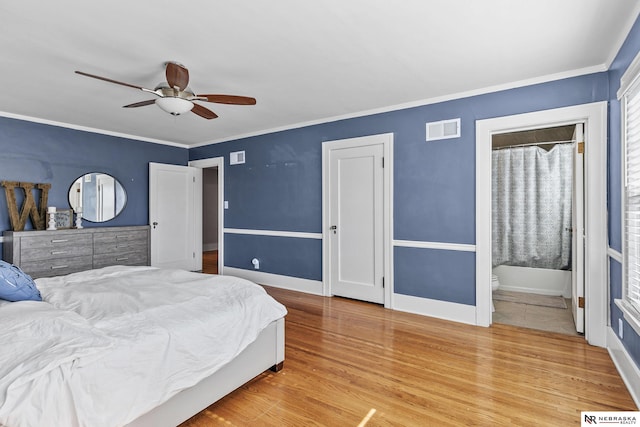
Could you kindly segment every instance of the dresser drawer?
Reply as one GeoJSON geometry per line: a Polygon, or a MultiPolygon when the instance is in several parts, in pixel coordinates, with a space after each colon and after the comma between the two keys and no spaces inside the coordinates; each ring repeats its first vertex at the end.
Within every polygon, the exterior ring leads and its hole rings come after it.
{"type": "Polygon", "coordinates": [[[36,261],[30,261],[22,263],[21,269],[34,278],[46,277],[62,275],[82,271],[92,269],[92,257],[89,253],[89,255],[67,258],[51,259],[36,261]]]}
{"type": "Polygon", "coordinates": [[[149,265],[147,251],[137,251],[118,253],[97,254],[93,256],[93,269],[116,265],[127,265],[131,266],[142,265],[149,265]]]}
{"type": "Polygon", "coordinates": [[[21,240],[21,246],[20,253],[21,259],[31,261],[35,260],[52,259],[82,256],[83,255],[91,255],[93,250],[93,243],[90,235],[67,235],[63,236],[43,236],[23,237],[21,240]]]}
{"type": "Polygon", "coordinates": [[[148,248],[148,230],[135,230],[132,231],[96,233],[94,236],[94,254],[98,255],[107,254],[120,254],[130,252],[147,252],[148,248]]]}

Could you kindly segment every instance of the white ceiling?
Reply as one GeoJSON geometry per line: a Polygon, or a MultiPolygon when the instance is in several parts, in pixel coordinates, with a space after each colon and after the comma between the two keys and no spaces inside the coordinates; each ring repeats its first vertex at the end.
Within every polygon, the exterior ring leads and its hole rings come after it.
{"type": "Polygon", "coordinates": [[[57,1],[15,0],[0,3],[0,75],[2,79],[0,114],[187,147],[371,112],[421,104],[454,96],[606,70],[637,16],[640,4],[637,0],[372,0],[260,1],[195,0],[184,2],[163,0],[57,1]],[[197,93],[218,93],[256,97],[256,106],[236,106],[202,103],[220,116],[210,121],[191,113],[173,117],[154,105],[126,110],[123,105],[154,98],[138,90],[77,75],[74,69],[153,89],[164,77],[164,62],[177,61],[190,69],[190,87],[197,93]]]}

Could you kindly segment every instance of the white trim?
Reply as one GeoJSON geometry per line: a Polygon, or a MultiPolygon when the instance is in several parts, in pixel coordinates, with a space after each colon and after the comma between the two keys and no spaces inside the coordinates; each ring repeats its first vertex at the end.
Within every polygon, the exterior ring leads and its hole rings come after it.
{"type": "MultiPolygon", "coordinates": [[[[620,86],[616,94],[619,101],[629,89],[637,82],[640,77],[640,53],[637,53],[631,63],[627,68],[623,74],[620,79],[620,86]]],[[[640,7],[640,3],[636,7],[636,17],[640,7]]],[[[615,53],[617,56],[618,50],[614,50],[615,53]]],[[[628,34],[628,32],[624,34],[628,34]]]]}
{"type": "Polygon", "coordinates": [[[418,248],[429,249],[450,250],[454,251],[475,252],[476,250],[476,245],[470,244],[447,243],[441,242],[412,241],[410,240],[394,240],[392,245],[399,247],[405,247],[418,248]]]}
{"type": "MultiPolygon", "coordinates": [[[[224,274],[224,236],[223,232],[224,222],[224,167],[225,161],[224,157],[217,157],[212,158],[189,161],[189,166],[202,169],[214,167],[217,167],[218,171],[218,199],[217,203],[218,209],[218,274],[224,274]]],[[[198,197],[202,198],[202,191],[198,197]]],[[[202,199],[200,202],[200,206],[202,206],[202,199]]]]}
{"type": "Polygon", "coordinates": [[[393,167],[393,151],[394,133],[388,133],[331,141],[322,142],[322,228],[323,232],[322,247],[323,295],[328,296],[332,295],[330,282],[331,274],[331,251],[329,234],[331,205],[329,188],[331,175],[329,158],[331,150],[348,147],[367,146],[377,144],[383,144],[384,168],[383,172],[384,188],[383,216],[384,278],[384,307],[392,309],[394,305],[393,236],[393,178],[394,174],[393,167]]]}
{"type": "Polygon", "coordinates": [[[412,313],[431,317],[474,325],[476,324],[476,310],[474,306],[412,296],[395,293],[394,296],[394,310],[412,313]]]}
{"type": "Polygon", "coordinates": [[[637,407],[640,407],[640,370],[634,361],[631,357],[622,343],[611,327],[607,328],[607,349],[617,369],[637,407]]]}
{"type": "Polygon", "coordinates": [[[623,263],[623,254],[618,251],[609,247],[608,248],[607,253],[609,257],[617,261],[621,264],[623,263]]]}
{"type": "Polygon", "coordinates": [[[54,126],[76,130],[93,133],[128,139],[165,145],[188,149],[191,145],[177,143],[170,141],[163,140],[116,132],[72,124],[49,120],[0,111],[0,117],[4,117],[42,124],[54,126]]]}
{"type": "Polygon", "coordinates": [[[640,76],[640,53],[638,53],[620,79],[620,87],[616,93],[618,101],[619,99],[620,101],[627,91],[639,80],[640,76]]]}
{"type": "Polygon", "coordinates": [[[4,241],[4,236],[0,236],[0,243],[3,243],[4,241]]]}
{"type": "Polygon", "coordinates": [[[224,233],[234,234],[253,235],[269,236],[280,237],[303,238],[308,239],[322,239],[322,233],[302,232],[282,231],[272,230],[250,229],[224,228],[224,233]]]}
{"type": "Polygon", "coordinates": [[[225,266],[225,275],[229,275],[243,278],[262,285],[297,291],[322,296],[323,292],[322,281],[313,280],[258,271],[241,269],[240,268],[225,266]]]}
{"type": "Polygon", "coordinates": [[[608,281],[606,172],[607,158],[607,101],[483,120],[476,121],[476,291],[477,325],[489,326],[491,322],[491,140],[492,134],[567,124],[585,122],[585,151],[585,297],[586,301],[585,316],[585,337],[590,344],[603,347],[606,343],[608,298],[607,285],[608,281]]]}
{"type": "MultiPolygon", "coordinates": [[[[621,177],[620,187],[621,195],[621,232],[623,252],[620,258],[620,262],[622,265],[622,300],[615,299],[616,305],[620,308],[624,315],[624,317],[637,334],[640,335],[640,314],[636,308],[629,303],[628,290],[628,283],[629,275],[627,263],[628,259],[628,236],[626,231],[627,225],[627,215],[628,183],[627,154],[628,134],[627,130],[628,114],[628,108],[626,99],[621,99],[621,121],[620,125],[621,131],[620,169],[621,177]]],[[[620,80],[621,87],[617,94],[619,98],[623,98],[628,94],[630,90],[636,90],[640,80],[640,54],[639,52],[620,80]]]]}
{"type": "Polygon", "coordinates": [[[267,129],[215,139],[200,143],[190,145],[189,148],[194,148],[219,143],[301,128],[321,124],[378,114],[433,104],[496,92],[544,83],[596,73],[605,72],[608,68],[604,63],[599,65],[523,80],[502,84],[490,86],[483,88],[424,99],[416,101],[367,110],[336,116],[332,116],[314,120],[267,129]]]}

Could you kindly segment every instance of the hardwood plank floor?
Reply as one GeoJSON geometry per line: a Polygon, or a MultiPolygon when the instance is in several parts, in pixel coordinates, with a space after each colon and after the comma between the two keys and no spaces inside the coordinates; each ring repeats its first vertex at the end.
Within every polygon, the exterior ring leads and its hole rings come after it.
{"type": "Polygon", "coordinates": [[[203,273],[214,274],[218,274],[218,250],[213,250],[211,251],[204,251],[202,257],[203,255],[203,273]]]}
{"type": "Polygon", "coordinates": [[[280,289],[266,287],[267,291],[289,309],[286,321],[286,358],[283,370],[277,373],[266,372],[184,423],[182,427],[233,426],[468,426],[474,425],[555,426],[580,425],[580,411],[637,410],[606,350],[586,344],[583,338],[504,325],[482,328],[384,309],[380,306],[341,298],[327,298],[280,289]]]}

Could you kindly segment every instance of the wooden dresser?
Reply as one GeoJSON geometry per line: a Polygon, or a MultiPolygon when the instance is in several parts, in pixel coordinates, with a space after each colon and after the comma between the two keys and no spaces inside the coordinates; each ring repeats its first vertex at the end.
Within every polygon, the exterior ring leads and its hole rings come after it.
{"type": "Polygon", "coordinates": [[[4,231],[3,259],[18,266],[33,278],[62,275],[85,270],[115,265],[150,265],[150,226],[130,226],[128,227],[103,227],[49,231],[4,231]]]}

